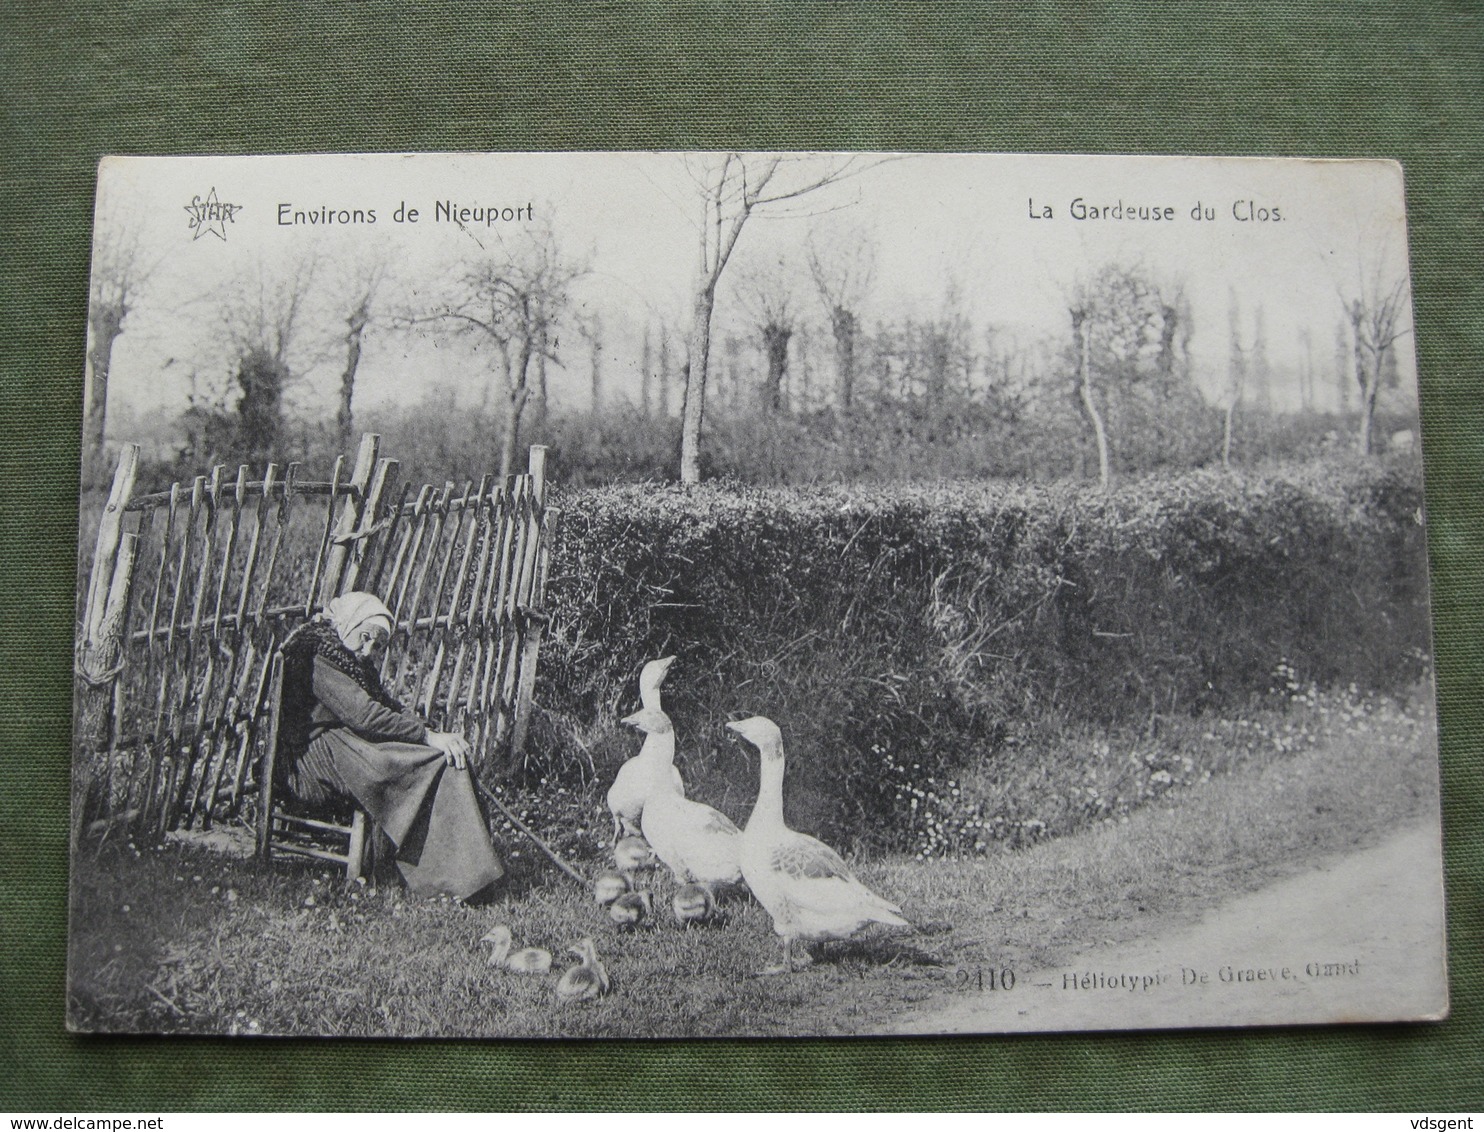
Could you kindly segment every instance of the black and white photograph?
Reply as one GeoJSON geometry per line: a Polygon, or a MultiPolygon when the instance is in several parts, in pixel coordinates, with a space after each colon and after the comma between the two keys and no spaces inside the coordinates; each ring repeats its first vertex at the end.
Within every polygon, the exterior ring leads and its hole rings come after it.
{"type": "Polygon", "coordinates": [[[83,394],[66,1023],[74,1032],[243,1036],[640,1039],[978,1034],[1442,1020],[1448,1013],[1438,751],[1405,190],[1400,165],[1366,160],[794,152],[616,152],[104,158],[98,174],[83,394]]]}

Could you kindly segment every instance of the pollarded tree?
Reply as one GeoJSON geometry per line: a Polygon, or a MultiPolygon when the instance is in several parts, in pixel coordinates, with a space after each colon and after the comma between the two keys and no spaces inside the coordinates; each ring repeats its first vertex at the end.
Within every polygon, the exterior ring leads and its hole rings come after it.
{"type": "Polygon", "coordinates": [[[1395,342],[1409,332],[1410,289],[1406,277],[1389,277],[1379,263],[1372,271],[1361,272],[1358,282],[1347,296],[1342,294],[1351,334],[1355,380],[1359,390],[1361,411],[1357,436],[1357,448],[1365,455],[1373,452],[1373,423],[1378,395],[1388,372],[1395,364],[1393,350],[1395,342]]]}
{"type": "Polygon", "coordinates": [[[757,264],[747,264],[739,279],[738,290],[741,305],[757,331],[764,355],[765,372],[760,399],[760,408],[765,415],[781,414],[785,408],[784,384],[789,362],[789,345],[797,328],[796,302],[797,282],[787,260],[780,256],[774,260],[757,264]]]}
{"type": "Polygon", "coordinates": [[[861,309],[872,285],[875,269],[875,244],[858,230],[840,230],[827,239],[816,232],[807,241],[807,254],[811,277],[818,295],[825,308],[834,345],[837,398],[841,410],[848,413],[853,409],[856,395],[856,357],[861,328],[861,309]]]}
{"type": "Polygon", "coordinates": [[[137,229],[118,222],[113,218],[102,218],[99,224],[91,271],[83,447],[85,478],[91,483],[104,473],[100,463],[104,453],[108,390],[114,344],[123,331],[127,317],[148,279],[151,269],[144,259],[137,229]]]}
{"type": "Polygon", "coordinates": [[[1379,393],[1395,366],[1395,342],[1412,331],[1410,319],[1410,288],[1406,272],[1405,249],[1392,239],[1375,240],[1374,225],[1359,217],[1354,252],[1345,255],[1335,248],[1324,256],[1341,307],[1342,319],[1336,330],[1336,363],[1342,413],[1348,409],[1350,391],[1357,391],[1360,411],[1355,445],[1364,455],[1373,452],[1372,430],[1379,393]]]}
{"type": "Polygon", "coordinates": [[[283,273],[270,272],[261,264],[240,276],[221,293],[219,302],[221,324],[231,353],[230,367],[239,390],[236,449],[241,457],[255,463],[280,457],[285,392],[297,373],[309,368],[300,348],[304,319],[320,264],[312,257],[304,257],[289,265],[283,273]]]}

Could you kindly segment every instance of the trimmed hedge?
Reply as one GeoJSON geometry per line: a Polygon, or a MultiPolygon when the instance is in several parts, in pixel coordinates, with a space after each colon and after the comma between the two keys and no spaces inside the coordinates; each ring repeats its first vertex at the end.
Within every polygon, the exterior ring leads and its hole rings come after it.
{"type": "Polygon", "coordinates": [[[755,761],[721,727],[726,719],[759,712],[781,724],[790,758],[790,817],[804,827],[862,847],[903,847],[904,802],[918,782],[969,772],[993,777],[995,763],[1073,727],[1156,727],[1160,719],[1243,704],[1284,682],[1390,691],[1414,681],[1426,661],[1428,634],[1421,478],[1415,463],[1365,464],[1317,463],[1262,475],[1205,471],[1129,485],[1106,494],[1086,485],[953,484],[883,488],[758,489],[734,485],[612,487],[565,493],[549,583],[550,630],[542,657],[536,773],[570,783],[586,778],[605,784],[639,740],[615,722],[635,704],[637,669],[654,656],[677,654],[665,691],[691,792],[744,818],[756,791],[755,761]]]}

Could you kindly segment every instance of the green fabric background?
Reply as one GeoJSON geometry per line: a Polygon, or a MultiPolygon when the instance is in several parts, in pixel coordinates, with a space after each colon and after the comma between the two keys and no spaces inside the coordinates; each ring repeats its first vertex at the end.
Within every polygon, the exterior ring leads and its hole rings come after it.
{"type": "Polygon", "coordinates": [[[1209,2],[1173,11],[1152,3],[882,4],[689,3],[366,6],[350,3],[118,3],[94,9],[11,0],[0,23],[0,608],[0,1109],[66,1110],[638,1107],[1459,1109],[1484,1107],[1484,769],[1478,612],[1484,605],[1484,468],[1480,286],[1484,273],[1484,58],[1480,3],[1209,2]],[[1442,1025],[1161,1034],[833,1042],[536,1044],[77,1039],[63,1031],[67,789],[77,476],[90,216],[96,162],[102,154],[737,147],[1381,156],[1402,160],[1408,176],[1442,719],[1453,1019],[1442,1025]]]}

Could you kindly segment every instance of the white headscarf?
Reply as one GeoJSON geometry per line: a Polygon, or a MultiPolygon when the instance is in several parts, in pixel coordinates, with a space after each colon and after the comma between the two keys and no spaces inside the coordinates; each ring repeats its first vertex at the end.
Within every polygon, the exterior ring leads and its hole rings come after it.
{"type": "Polygon", "coordinates": [[[343,640],[348,641],[357,630],[369,623],[377,624],[390,637],[393,630],[393,620],[391,611],[380,599],[370,593],[353,591],[332,599],[326,606],[325,613],[343,640]]]}

